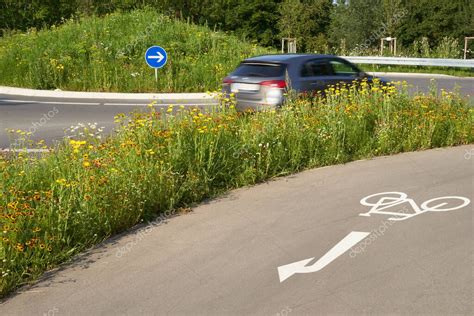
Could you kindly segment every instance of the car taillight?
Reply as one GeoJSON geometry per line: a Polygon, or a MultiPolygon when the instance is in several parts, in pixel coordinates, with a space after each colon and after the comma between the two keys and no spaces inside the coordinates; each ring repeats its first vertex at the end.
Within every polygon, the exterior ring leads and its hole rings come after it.
{"type": "Polygon", "coordinates": [[[229,84],[233,83],[233,80],[227,77],[223,79],[223,84],[229,84]]]}
{"type": "Polygon", "coordinates": [[[285,80],[267,80],[269,81],[264,81],[260,82],[260,85],[274,88],[278,88],[283,89],[286,87],[286,83],[285,80]]]}
{"type": "Polygon", "coordinates": [[[285,80],[270,80],[268,81],[264,81],[260,83],[260,85],[265,86],[271,87],[278,88],[282,89],[286,87],[286,84],[285,80]]]}

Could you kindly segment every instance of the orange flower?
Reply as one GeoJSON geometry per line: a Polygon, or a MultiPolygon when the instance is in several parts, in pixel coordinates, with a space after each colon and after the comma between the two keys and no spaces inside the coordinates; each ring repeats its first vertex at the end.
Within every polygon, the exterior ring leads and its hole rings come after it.
{"type": "Polygon", "coordinates": [[[24,251],[24,245],[20,243],[17,243],[17,245],[15,247],[17,251],[22,252],[24,251]]]}

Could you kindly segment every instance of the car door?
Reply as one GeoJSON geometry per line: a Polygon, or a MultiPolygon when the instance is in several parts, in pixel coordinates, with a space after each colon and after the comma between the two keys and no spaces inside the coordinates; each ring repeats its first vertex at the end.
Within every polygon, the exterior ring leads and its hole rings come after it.
{"type": "Polygon", "coordinates": [[[324,90],[330,80],[331,70],[330,66],[327,59],[322,59],[320,58],[307,61],[301,66],[300,73],[299,83],[300,88],[300,92],[307,93],[311,93],[317,91],[324,90]]]}

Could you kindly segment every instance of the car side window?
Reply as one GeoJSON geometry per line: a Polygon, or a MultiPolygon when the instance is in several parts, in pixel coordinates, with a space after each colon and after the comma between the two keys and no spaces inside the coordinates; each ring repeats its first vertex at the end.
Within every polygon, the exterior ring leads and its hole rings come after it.
{"type": "Polygon", "coordinates": [[[321,60],[314,60],[306,62],[302,67],[301,72],[301,77],[327,76],[330,75],[329,67],[328,66],[327,61],[321,60]]]}
{"type": "Polygon", "coordinates": [[[333,74],[337,76],[357,76],[359,72],[359,70],[350,64],[337,60],[331,60],[330,62],[333,74]]]}

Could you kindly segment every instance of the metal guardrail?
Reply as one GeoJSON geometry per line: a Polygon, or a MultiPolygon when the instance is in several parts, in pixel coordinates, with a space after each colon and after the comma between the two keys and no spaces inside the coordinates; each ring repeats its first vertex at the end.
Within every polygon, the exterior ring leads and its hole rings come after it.
{"type": "Polygon", "coordinates": [[[445,67],[468,68],[474,68],[474,59],[471,60],[457,59],[425,58],[418,58],[396,57],[377,57],[355,56],[340,56],[343,58],[353,63],[360,64],[392,65],[426,66],[445,67]]]}

